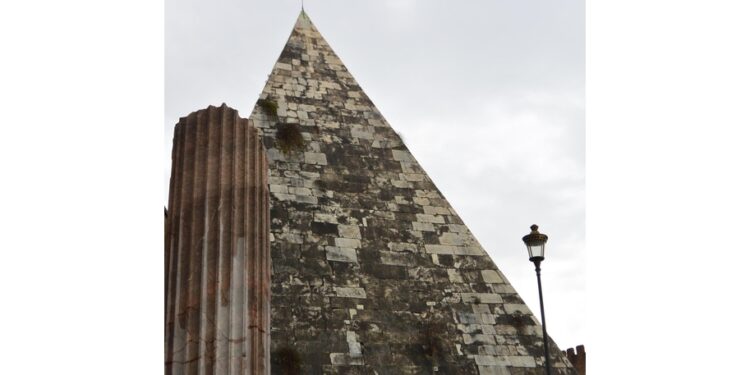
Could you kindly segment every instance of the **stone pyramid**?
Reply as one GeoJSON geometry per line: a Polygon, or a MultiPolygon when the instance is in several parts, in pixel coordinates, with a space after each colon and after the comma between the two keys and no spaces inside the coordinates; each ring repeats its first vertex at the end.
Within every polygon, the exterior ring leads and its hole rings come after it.
{"type": "MultiPolygon", "coordinates": [[[[271,249],[272,267],[271,357],[273,374],[543,374],[542,329],[531,312],[343,64],[303,10],[263,90],[250,118],[261,133],[268,152],[271,201],[271,249]]],[[[555,374],[576,374],[574,369],[552,342],[552,363],[555,374]]]]}

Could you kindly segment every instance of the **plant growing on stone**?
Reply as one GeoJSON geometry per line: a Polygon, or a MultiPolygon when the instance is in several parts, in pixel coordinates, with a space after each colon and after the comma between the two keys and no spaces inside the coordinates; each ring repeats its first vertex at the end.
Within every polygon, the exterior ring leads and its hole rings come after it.
{"type": "Polygon", "coordinates": [[[292,123],[283,123],[279,125],[276,135],[277,146],[285,155],[293,151],[301,151],[304,147],[304,142],[299,125],[292,123]]]}
{"type": "Polygon", "coordinates": [[[270,99],[258,99],[257,103],[261,108],[268,116],[277,117],[278,115],[278,105],[274,100],[270,99]]]}
{"type": "Polygon", "coordinates": [[[320,190],[326,190],[328,187],[327,183],[325,181],[321,180],[315,180],[313,183],[315,187],[319,189],[320,190]]]}
{"type": "Polygon", "coordinates": [[[509,322],[519,333],[523,332],[527,324],[526,318],[520,313],[518,312],[514,312],[513,314],[509,315],[509,322]]]}

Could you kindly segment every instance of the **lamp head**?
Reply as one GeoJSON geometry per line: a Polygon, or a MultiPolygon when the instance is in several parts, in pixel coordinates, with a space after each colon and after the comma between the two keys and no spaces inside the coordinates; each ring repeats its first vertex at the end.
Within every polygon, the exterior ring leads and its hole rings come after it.
{"type": "Polygon", "coordinates": [[[531,226],[531,233],[521,238],[527,247],[529,256],[529,260],[533,262],[539,262],[544,260],[545,245],[548,239],[548,236],[539,232],[538,230],[538,226],[535,224],[531,226]]]}

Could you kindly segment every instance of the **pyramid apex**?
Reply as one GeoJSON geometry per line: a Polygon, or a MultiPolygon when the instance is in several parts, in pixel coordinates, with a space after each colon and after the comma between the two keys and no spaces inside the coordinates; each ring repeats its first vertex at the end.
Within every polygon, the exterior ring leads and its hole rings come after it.
{"type": "Polygon", "coordinates": [[[312,27],[312,22],[309,17],[306,13],[304,9],[302,9],[298,17],[294,27],[297,28],[304,29],[308,29],[312,27]]]}

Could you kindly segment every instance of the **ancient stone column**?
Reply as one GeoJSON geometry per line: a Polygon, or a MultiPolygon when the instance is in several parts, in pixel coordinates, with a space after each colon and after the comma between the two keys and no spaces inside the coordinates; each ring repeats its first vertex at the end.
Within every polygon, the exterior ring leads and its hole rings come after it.
{"type": "Polygon", "coordinates": [[[247,119],[240,118],[236,110],[223,105],[198,111],[180,119],[174,132],[166,243],[165,366],[165,374],[269,374],[270,280],[268,169],[265,151],[256,130],[247,119]]]}

